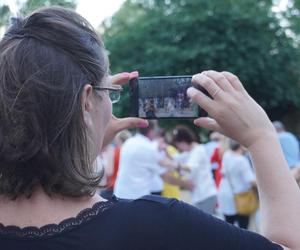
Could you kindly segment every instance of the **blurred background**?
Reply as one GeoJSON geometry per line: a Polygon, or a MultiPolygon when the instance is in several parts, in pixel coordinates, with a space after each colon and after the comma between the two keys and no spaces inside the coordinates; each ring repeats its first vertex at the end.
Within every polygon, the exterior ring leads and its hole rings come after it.
{"type": "MultiPolygon", "coordinates": [[[[300,73],[299,65],[300,59],[300,0],[167,0],[48,0],[0,0],[0,29],[3,36],[10,17],[20,14],[26,15],[35,9],[43,6],[58,5],[64,6],[74,9],[88,19],[103,38],[110,58],[112,73],[127,71],[138,70],[141,76],[168,75],[190,75],[207,69],[224,70],[230,71],[238,75],[251,95],[262,105],[272,120],[282,120],[288,129],[300,136],[300,89],[299,85],[300,73]]],[[[119,116],[127,116],[129,107],[128,94],[125,90],[119,104],[114,107],[114,112],[119,116]]],[[[178,121],[165,121],[160,124],[166,128],[174,126],[178,121]]]]}

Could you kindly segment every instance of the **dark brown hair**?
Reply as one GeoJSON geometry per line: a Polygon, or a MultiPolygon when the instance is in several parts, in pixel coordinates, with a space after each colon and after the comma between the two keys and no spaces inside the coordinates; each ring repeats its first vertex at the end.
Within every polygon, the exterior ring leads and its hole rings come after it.
{"type": "Polygon", "coordinates": [[[240,144],[236,141],[232,139],[229,139],[229,147],[232,151],[236,151],[240,149],[242,147],[241,144],[240,144]]]}
{"type": "Polygon", "coordinates": [[[99,84],[108,70],[108,62],[102,42],[88,22],[73,11],[59,7],[51,7],[38,10],[23,19],[19,17],[15,19],[0,43],[0,175],[0,194],[7,196],[14,199],[20,196],[30,196],[37,184],[41,185],[46,193],[50,195],[57,194],[73,197],[93,194],[101,178],[101,174],[96,174],[89,156],[87,137],[80,100],[81,91],[86,83],[99,84]]]}
{"type": "Polygon", "coordinates": [[[189,144],[193,144],[192,143],[197,141],[197,139],[195,133],[188,127],[183,125],[179,125],[175,127],[173,131],[173,143],[175,144],[179,142],[185,142],[189,144]]]}

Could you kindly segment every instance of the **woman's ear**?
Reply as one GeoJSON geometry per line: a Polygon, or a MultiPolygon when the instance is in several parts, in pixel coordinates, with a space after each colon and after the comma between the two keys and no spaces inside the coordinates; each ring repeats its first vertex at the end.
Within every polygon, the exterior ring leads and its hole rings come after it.
{"type": "Polygon", "coordinates": [[[87,127],[91,128],[91,127],[93,123],[92,116],[92,112],[94,108],[93,95],[93,90],[91,85],[90,84],[86,84],[83,88],[83,90],[81,96],[81,106],[83,114],[83,118],[85,123],[87,127]]]}

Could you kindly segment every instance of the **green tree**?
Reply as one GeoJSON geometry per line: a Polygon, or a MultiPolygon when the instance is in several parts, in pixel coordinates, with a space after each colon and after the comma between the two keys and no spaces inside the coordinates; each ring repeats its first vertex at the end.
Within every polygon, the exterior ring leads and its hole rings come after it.
{"type": "MultiPolygon", "coordinates": [[[[18,5],[20,5],[20,13],[24,15],[26,15],[38,8],[43,7],[51,6],[54,5],[61,6],[73,9],[75,9],[77,4],[77,0],[28,0],[18,5]]],[[[11,13],[8,5],[0,5],[0,28],[4,26],[8,25],[9,19],[11,13]]]]}
{"type": "Polygon", "coordinates": [[[6,5],[0,5],[0,29],[3,25],[4,27],[8,22],[8,21],[10,14],[10,10],[8,6],[6,5]]]}
{"type": "Polygon", "coordinates": [[[300,39],[300,0],[289,0],[288,4],[287,9],[286,11],[282,13],[284,18],[286,19],[286,27],[291,30],[291,31],[295,37],[297,44],[299,47],[300,39]]]}
{"type": "Polygon", "coordinates": [[[27,14],[38,8],[42,7],[46,7],[54,5],[60,6],[68,8],[75,9],[77,4],[77,1],[75,0],[27,0],[23,6],[21,8],[21,13],[26,15],[27,14]]]}
{"type": "MultiPolygon", "coordinates": [[[[299,54],[293,38],[287,35],[286,29],[281,25],[281,21],[271,10],[273,1],[233,0],[127,0],[122,7],[111,19],[106,21],[103,25],[105,43],[110,55],[111,67],[113,72],[135,69],[139,70],[141,75],[175,75],[192,74],[206,69],[227,70],[238,75],[251,95],[265,108],[272,118],[277,119],[287,112],[294,110],[299,106],[300,95],[299,86],[299,54]]],[[[125,98],[115,110],[118,115],[125,115],[128,111],[128,94],[125,93],[125,98]]]]}

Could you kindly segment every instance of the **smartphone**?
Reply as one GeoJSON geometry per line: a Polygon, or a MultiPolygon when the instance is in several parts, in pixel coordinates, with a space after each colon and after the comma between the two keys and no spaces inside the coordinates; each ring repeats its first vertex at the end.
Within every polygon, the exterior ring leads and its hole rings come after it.
{"type": "Polygon", "coordinates": [[[196,87],[206,94],[208,94],[205,89],[198,86],[194,86],[191,81],[192,76],[157,76],[153,77],[141,77],[130,80],[129,84],[131,105],[131,116],[147,119],[177,119],[175,118],[186,119],[195,118],[207,115],[205,111],[196,104],[191,102],[186,93],[187,89],[192,86],[196,87]]]}

